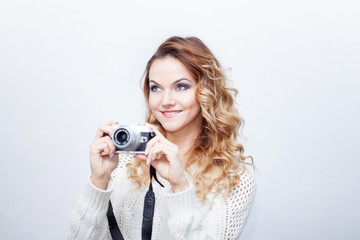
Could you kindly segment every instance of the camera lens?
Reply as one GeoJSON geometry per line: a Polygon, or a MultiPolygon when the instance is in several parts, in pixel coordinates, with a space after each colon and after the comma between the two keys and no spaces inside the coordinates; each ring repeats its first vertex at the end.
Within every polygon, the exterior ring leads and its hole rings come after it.
{"type": "Polygon", "coordinates": [[[116,142],[120,145],[125,145],[129,140],[129,134],[127,130],[123,129],[122,129],[120,130],[119,130],[115,136],[115,138],[116,142]]]}

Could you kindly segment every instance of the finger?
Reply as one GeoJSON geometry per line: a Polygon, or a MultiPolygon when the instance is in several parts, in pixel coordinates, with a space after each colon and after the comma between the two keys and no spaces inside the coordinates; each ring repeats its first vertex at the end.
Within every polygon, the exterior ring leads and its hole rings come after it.
{"type": "Polygon", "coordinates": [[[103,147],[104,145],[103,150],[100,155],[103,156],[111,155],[110,154],[110,149],[109,145],[105,140],[103,147]]]}
{"type": "Polygon", "coordinates": [[[155,160],[156,159],[157,159],[161,158],[164,153],[166,155],[164,151],[164,145],[160,143],[156,144],[153,148],[152,147],[148,155],[147,159],[147,163],[149,164],[155,160]]]}
{"type": "Polygon", "coordinates": [[[118,124],[118,121],[112,120],[110,120],[107,124],[111,125],[109,126],[114,125],[118,124]]]}
{"type": "Polygon", "coordinates": [[[112,157],[115,153],[116,151],[116,147],[113,142],[110,138],[111,137],[105,137],[104,140],[108,145],[110,152],[109,151],[109,155],[112,159],[112,157]]]}
{"type": "Polygon", "coordinates": [[[147,157],[143,154],[138,154],[134,155],[134,158],[146,161],[147,157]]]}
{"type": "Polygon", "coordinates": [[[102,155],[100,156],[104,156],[108,155],[111,157],[113,156],[116,151],[116,147],[115,146],[110,138],[110,137],[107,136],[102,138],[94,140],[94,141],[91,145],[91,153],[98,154],[102,155]]]}
{"type": "Polygon", "coordinates": [[[97,130],[95,138],[102,138],[104,135],[104,133],[109,134],[107,135],[112,136],[113,131],[114,133],[114,128],[113,130],[112,125],[118,124],[118,122],[113,120],[112,120],[107,123],[99,126],[98,130],[97,130]]]}
{"type": "Polygon", "coordinates": [[[98,143],[93,143],[91,146],[90,152],[93,154],[100,154],[102,157],[106,151],[109,151],[109,148],[107,143],[105,142],[100,142],[98,143]]]}
{"type": "Polygon", "coordinates": [[[158,136],[156,136],[153,138],[146,144],[145,155],[149,155],[148,154],[150,150],[155,144],[160,142],[160,137],[158,136]]]}
{"type": "Polygon", "coordinates": [[[166,138],[166,137],[162,135],[162,134],[157,127],[151,124],[147,123],[144,124],[149,127],[155,132],[156,136],[157,137],[161,140],[160,141],[170,145],[175,145],[167,139],[166,138]]]}
{"type": "Polygon", "coordinates": [[[106,136],[110,136],[108,137],[112,138],[112,135],[115,129],[113,127],[109,126],[101,126],[98,128],[99,132],[99,137],[104,137],[106,133],[106,136]],[[102,136],[101,134],[102,132],[102,136]]]}
{"type": "Polygon", "coordinates": [[[164,137],[160,131],[159,131],[157,127],[149,123],[145,123],[145,125],[151,128],[153,132],[154,131],[156,135],[156,136],[160,136],[164,138],[164,137]]]}

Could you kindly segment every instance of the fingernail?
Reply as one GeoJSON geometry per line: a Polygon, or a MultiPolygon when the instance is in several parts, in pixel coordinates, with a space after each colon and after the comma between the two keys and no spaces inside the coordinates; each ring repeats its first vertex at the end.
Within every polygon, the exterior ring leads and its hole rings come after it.
{"type": "Polygon", "coordinates": [[[148,153],[148,149],[146,147],[145,151],[145,155],[149,154],[148,153]]]}
{"type": "Polygon", "coordinates": [[[113,158],[114,154],[113,152],[110,156],[111,160],[113,158]]]}
{"type": "Polygon", "coordinates": [[[156,160],[155,159],[155,155],[153,156],[152,157],[152,161],[156,160]]]}
{"type": "Polygon", "coordinates": [[[150,163],[150,159],[148,157],[146,160],[146,164],[149,165],[150,163]]]}

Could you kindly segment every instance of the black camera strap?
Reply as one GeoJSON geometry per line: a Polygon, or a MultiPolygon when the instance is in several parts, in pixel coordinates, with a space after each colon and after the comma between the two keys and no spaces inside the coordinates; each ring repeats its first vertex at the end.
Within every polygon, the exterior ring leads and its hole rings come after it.
{"type": "Polygon", "coordinates": [[[108,208],[107,215],[109,226],[109,230],[113,240],[124,240],[124,239],[119,228],[117,224],[116,219],[114,215],[112,205],[110,200],[109,199],[109,204],[108,208]]]}
{"type": "MultiPolygon", "coordinates": [[[[151,240],[154,211],[155,203],[155,195],[153,191],[152,182],[153,177],[162,187],[164,187],[158,180],[156,175],[156,171],[154,167],[150,166],[150,183],[148,191],[145,196],[144,203],[143,215],[142,230],[142,240],[151,240]]],[[[113,240],[124,240],[124,239],[118,226],[114,215],[112,205],[110,199],[109,202],[109,208],[108,206],[107,216],[109,224],[109,229],[113,240]]]]}

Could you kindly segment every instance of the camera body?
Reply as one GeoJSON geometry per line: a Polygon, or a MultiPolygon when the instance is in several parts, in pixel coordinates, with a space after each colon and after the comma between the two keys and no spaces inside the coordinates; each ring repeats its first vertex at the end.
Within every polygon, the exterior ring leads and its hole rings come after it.
{"type": "Polygon", "coordinates": [[[155,134],[150,127],[146,126],[136,125],[116,125],[118,126],[113,126],[115,130],[112,136],[112,140],[116,148],[116,153],[125,154],[141,154],[145,153],[146,143],[155,136],[155,134]]]}

